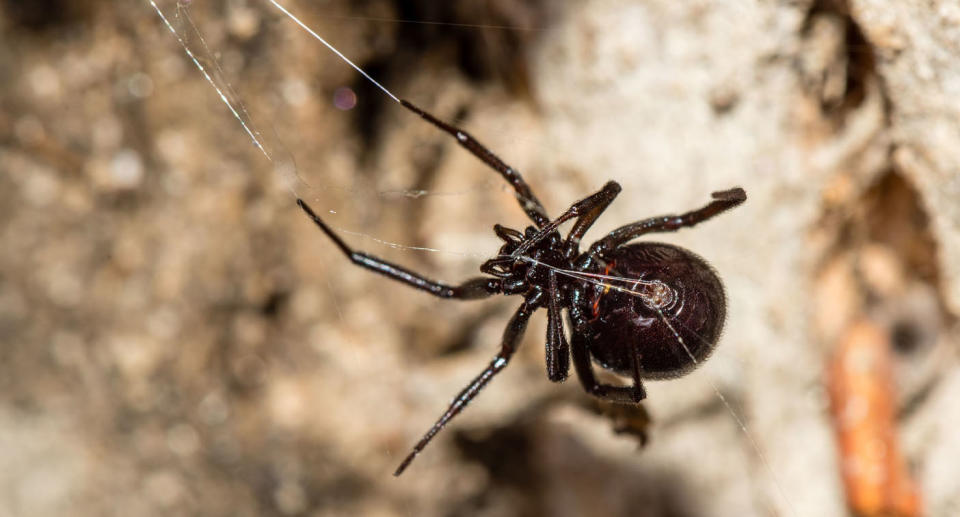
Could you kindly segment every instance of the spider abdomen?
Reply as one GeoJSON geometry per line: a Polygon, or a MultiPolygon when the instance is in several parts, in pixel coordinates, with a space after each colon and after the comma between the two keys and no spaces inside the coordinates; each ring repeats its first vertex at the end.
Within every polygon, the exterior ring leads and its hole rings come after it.
{"type": "Polygon", "coordinates": [[[720,335],[725,317],[725,298],[723,286],[716,272],[700,257],[686,249],[663,243],[637,243],[619,247],[602,257],[605,263],[597,273],[604,275],[603,284],[586,289],[579,301],[581,313],[589,316],[582,335],[593,358],[604,368],[625,375],[632,375],[636,363],[641,379],[663,379],[677,377],[690,372],[710,355],[720,335]]]}

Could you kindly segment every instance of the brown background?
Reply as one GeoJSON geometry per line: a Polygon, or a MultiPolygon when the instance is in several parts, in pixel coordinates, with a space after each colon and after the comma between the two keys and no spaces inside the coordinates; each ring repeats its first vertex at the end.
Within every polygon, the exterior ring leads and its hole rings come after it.
{"type": "Polygon", "coordinates": [[[497,177],[448,140],[389,100],[264,2],[193,0],[190,13],[224,76],[250,110],[274,158],[259,153],[146,2],[6,1],[0,6],[0,515],[342,515],[847,516],[824,380],[825,363],[851,323],[867,319],[888,335],[894,360],[896,431],[929,516],[959,514],[960,392],[955,316],[960,310],[960,52],[960,10],[948,0],[895,8],[874,0],[768,3],[718,1],[456,2],[331,1],[290,4],[307,22],[396,93],[463,125],[524,173],[552,214],[614,178],[625,190],[588,238],[631,220],[700,206],[712,191],[742,185],[751,197],[746,205],[698,228],[661,238],[703,254],[725,279],[730,305],[726,334],[711,362],[687,378],[648,385],[649,443],[640,451],[637,436],[616,434],[573,379],[558,387],[544,378],[542,316],[535,317],[518,358],[399,480],[390,472],[454,394],[489,361],[515,300],[445,303],[355,269],[303,217],[277,168],[295,160],[302,194],[359,248],[449,281],[468,276],[498,246],[491,225],[523,226],[523,216],[497,177]],[[343,86],[358,94],[358,108],[339,112],[331,98],[343,86]]]}

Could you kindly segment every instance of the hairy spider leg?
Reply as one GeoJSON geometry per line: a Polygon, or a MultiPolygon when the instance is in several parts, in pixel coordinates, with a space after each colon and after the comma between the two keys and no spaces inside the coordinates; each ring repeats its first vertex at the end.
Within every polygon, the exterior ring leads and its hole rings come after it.
{"type": "Polygon", "coordinates": [[[647,233],[660,232],[672,232],[685,227],[691,227],[714,217],[739,205],[746,201],[746,193],[742,188],[736,187],[731,189],[712,193],[713,201],[701,208],[678,215],[668,215],[653,217],[623,226],[612,231],[608,235],[592,244],[587,254],[590,261],[595,259],[627,242],[647,233]]]}
{"type": "Polygon", "coordinates": [[[562,319],[563,293],[558,285],[557,275],[556,271],[552,270],[548,273],[548,286],[547,290],[548,302],[548,320],[546,334],[546,363],[547,375],[550,381],[559,383],[564,381],[568,377],[570,362],[570,348],[566,338],[562,319]]]}
{"type": "Polygon", "coordinates": [[[444,427],[448,423],[468,405],[495,375],[504,369],[515,352],[531,315],[538,306],[539,302],[535,296],[524,301],[514,314],[507,326],[502,339],[500,351],[496,354],[490,364],[459,393],[445,412],[414,447],[411,453],[403,460],[394,473],[394,477],[402,474],[415,458],[444,427]]]}
{"type": "Polygon", "coordinates": [[[452,286],[432,280],[406,269],[363,252],[354,251],[339,238],[303,200],[298,198],[296,203],[313,221],[338,247],[353,263],[360,266],[412,287],[425,291],[440,298],[469,300],[485,298],[502,292],[502,284],[499,279],[483,277],[469,279],[457,286],[452,286]]]}
{"type": "Polygon", "coordinates": [[[484,163],[498,172],[514,189],[521,207],[532,221],[540,228],[549,223],[549,218],[544,207],[534,194],[519,172],[502,161],[499,157],[464,130],[446,123],[438,119],[433,115],[406,100],[400,100],[403,106],[438,128],[454,137],[460,145],[477,157],[484,163]]]}
{"type": "MultiPolygon", "coordinates": [[[[746,193],[742,188],[736,187],[731,189],[712,193],[713,201],[701,208],[679,215],[670,215],[654,217],[626,225],[612,231],[607,236],[591,245],[590,249],[578,264],[578,268],[588,268],[595,259],[625,243],[646,233],[675,231],[681,228],[693,226],[733,208],[746,200],[746,193]]],[[[577,304],[572,304],[569,313],[574,326],[571,354],[576,372],[585,390],[598,397],[621,403],[636,403],[647,397],[639,375],[642,368],[640,354],[634,352],[633,376],[633,386],[617,386],[599,383],[594,375],[590,351],[584,337],[586,318],[577,307],[577,304]]]]}

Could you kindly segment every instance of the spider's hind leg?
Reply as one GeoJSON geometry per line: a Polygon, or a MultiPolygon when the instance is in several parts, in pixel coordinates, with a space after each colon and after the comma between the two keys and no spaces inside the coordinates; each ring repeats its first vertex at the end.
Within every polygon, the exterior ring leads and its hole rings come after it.
{"type": "Polygon", "coordinates": [[[633,386],[617,386],[600,383],[596,378],[593,371],[589,352],[585,344],[581,342],[575,332],[571,350],[575,369],[582,385],[586,391],[592,395],[617,403],[626,404],[637,404],[646,398],[646,393],[639,375],[638,369],[634,368],[633,386]]]}
{"type": "Polygon", "coordinates": [[[626,404],[637,404],[646,398],[646,393],[641,380],[641,355],[633,353],[634,361],[632,376],[633,386],[617,386],[601,383],[596,379],[593,369],[589,348],[585,340],[581,316],[575,308],[571,308],[570,313],[574,326],[571,347],[571,354],[576,373],[584,389],[591,395],[617,403],[626,404]]]}

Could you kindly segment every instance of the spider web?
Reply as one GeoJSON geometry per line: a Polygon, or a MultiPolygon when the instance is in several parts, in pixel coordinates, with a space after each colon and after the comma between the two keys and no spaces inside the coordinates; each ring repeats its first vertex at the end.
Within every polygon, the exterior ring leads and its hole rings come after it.
{"type": "MultiPolygon", "coordinates": [[[[277,121],[252,115],[232,85],[241,80],[228,78],[219,56],[204,37],[204,32],[191,15],[191,4],[198,3],[184,0],[144,0],[153,8],[186,54],[189,61],[215,92],[217,97],[240,127],[247,140],[266,162],[277,181],[292,196],[310,200],[340,198],[346,207],[360,199],[376,199],[379,204],[390,198],[400,198],[416,202],[433,197],[471,197],[483,191],[498,191],[504,195],[513,195],[497,182],[484,180],[477,188],[464,191],[441,191],[419,188],[385,188],[369,185],[342,187],[336,180],[312,171],[302,171],[293,153],[283,144],[284,140],[270,124],[277,121]]],[[[437,253],[475,261],[490,258],[481,251],[462,251],[458,249],[403,244],[352,229],[350,225],[334,224],[339,233],[359,237],[380,247],[407,252],[413,251],[437,253]]],[[[285,4],[270,0],[263,0],[281,16],[286,17],[303,30],[305,38],[312,38],[315,45],[324,46],[342,61],[342,66],[351,66],[379,88],[383,95],[397,102],[397,95],[361,69],[329,42],[290,12],[285,4]]],[[[784,500],[788,498],[748,425],[724,395],[719,386],[711,380],[714,392],[745,437],[784,500]]],[[[592,275],[558,269],[558,273],[628,293],[636,280],[600,275],[592,275]]],[[[325,207],[321,209],[332,215],[343,215],[344,209],[325,207]]],[[[358,244],[361,249],[380,255],[379,250],[358,244]]],[[[694,358],[676,331],[679,344],[694,358]]],[[[498,146],[485,141],[493,150],[499,151],[498,146]]],[[[666,325],[678,324],[664,319],[666,325]]],[[[343,312],[338,303],[337,312],[343,312]]],[[[642,294],[632,290],[638,297],[642,294]]]]}

